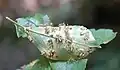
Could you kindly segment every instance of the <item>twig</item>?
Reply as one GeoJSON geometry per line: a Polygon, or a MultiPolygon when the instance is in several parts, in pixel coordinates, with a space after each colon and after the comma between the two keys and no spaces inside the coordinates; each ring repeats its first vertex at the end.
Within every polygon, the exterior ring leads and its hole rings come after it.
{"type": "Polygon", "coordinates": [[[24,29],[29,31],[43,36],[50,37],[55,39],[55,37],[53,37],[40,33],[29,28],[25,28],[25,27],[19,24],[8,17],[5,18],[9,20],[10,20],[10,21],[19,26],[23,28],[24,28],[24,29]]]}
{"type": "MultiPolygon", "coordinates": [[[[29,28],[25,28],[25,27],[19,24],[10,18],[8,17],[5,18],[17,25],[23,28],[24,28],[24,29],[37,34],[48,37],[56,39],[56,37],[52,37],[44,34],[42,34],[29,28]]],[[[82,43],[72,42],[80,45],[89,46],[87,45],[82,43]]],[[[71,40],[66,40],[69,41],[71,40]]]]}

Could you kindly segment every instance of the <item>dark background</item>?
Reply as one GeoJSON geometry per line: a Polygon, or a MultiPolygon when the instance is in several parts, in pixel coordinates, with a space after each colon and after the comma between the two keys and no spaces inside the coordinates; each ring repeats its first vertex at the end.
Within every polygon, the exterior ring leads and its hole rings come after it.
{"type": "MultiPolygon", "coordinates": [[[[97,28],[95,29],[104,28],[108,28],[113,29],[113,30],[118,32],[117,37],[108,44],[106,45],[102,45],[103,47],[102,49],[98,49],[98,51],[94,52],[89,59],[86,70],[120,70],[120,46],[119,48],[120,37],[119,33],[120,33],[120,10],[120,1],[118,0],[72,0],[72,3],[69,4],[72,6],[69,11],[69,14],[66,15],[68,17],[65,17],[65,16],[66,12],[62,11],[58,12],[57,10],[56,16],[53,16],[52,21],[56,23],[55,25],[63,21],[67,21],[65,22],[72,25],[78,24],[76,25],[83,25],[89,28],[97,28]]],[[[0,26],[0,70],[14,70],[22,65],[26,64],[35,59],[39,57],[39,52],[37,48],[31,43],[30,44],[29,40],[21,38],[18,39],[16,35],[15,29],[13,24],[11,24],[7,19],[6,21],[5,16],[8,16],[15,20],[18,17],[22,17],[27,15],[31,15],[31,9],[26,12],[26,11],[19,6],[19,0],[0,0],[0,11],[2,18],[0,26]],[[30,14],[26,13],[29,12],[30,14]],[[12,1],[12,5],[11,3],[12,1]]],[[[45,10],[45,11],[49,11],[50,8],[51,10],[51,6],[50,6],[41,2],[42,5],[38,4],[36,5],[40,5],[42,11],[45,10]]],[[[56,3],[55,2],[51,3],[53,4],[52,7],[56,7],[56,3]]],[[[59,9],[58,5],[57,8],[58,9],[59,9]]],[[[66,5],[68,5],[67,3],[66,5]]],[[[65,7],[64,5],[63,7],[65,7]]],[[[67,7],[66,8],[67,10],[67,7]]],[[[33,14],[33,11],[32,12],[33,14]]]]}

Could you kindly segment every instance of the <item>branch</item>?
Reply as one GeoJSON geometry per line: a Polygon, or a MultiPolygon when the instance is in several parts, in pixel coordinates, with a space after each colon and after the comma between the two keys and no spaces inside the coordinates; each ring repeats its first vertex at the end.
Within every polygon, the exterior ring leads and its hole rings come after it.
{"type": "MultiPolygon", "coordinates": [[[[10,18],[8,17],[5,18],[8,20],[21,27],[28,31],[38,34],[44,36],[56,39],[56,37],[52,37],[44,34],[42,34],[29,28],[25,28],[25,27],[19,24],[10,18]]],[[[81,43],[73,42],[74,43],[81,45],[88,46],[89,46],[89,45],[81,43]]],[[[71,41],[67,39],[67,41],[70,41],[71,43],[71,41]]]]}

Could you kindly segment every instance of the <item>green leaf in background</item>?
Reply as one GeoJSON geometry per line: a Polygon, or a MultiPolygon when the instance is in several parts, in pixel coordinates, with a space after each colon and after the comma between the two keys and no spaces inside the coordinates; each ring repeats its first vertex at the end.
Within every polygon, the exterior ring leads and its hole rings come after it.
{"type": "Polygon", "coordinates": [[[48,59],[47,59],[43,56],[39,57],[41,58],[35,60],[28,64],[21,67],[21,69],[16,69],[19,70],[52,70],[50,65],[48,59]]]}
{"type": "Polygon", "coordinates": [[[113,30],[109,29],[100,29],[96,30],[94,29],[90,29],[90,30],[92,33],[96,41],[96,42],[92,44],[97,45],[106,44],[112,40],[116,37],[117,32],[113,32],[113,30]]]}
{"type": "Polygon", "coordinates": [[[37,61],[32,67],[31,70],[52,70],[52,69],[49,63],[49,60],[43,56],[41,56],[39,60],[38,59],[38,63],[37,61]]]}
{"type": "Polygon", "coordinates": [[[40,59],[35,60],[30,63],[30,64],[23,66],[21,70],[85,70],[87,62],[87,59],[80,60],[71,62],[67,61],[53,61],[49,60],[42,56],[41,55],[40,59]]]}
{"type": "Polygon", "coordinates": [[[42,24],[43,22],[43,16],[45,15],[38,13],[37,13],[32,17],[38,21],[40,21],[38,22],[42,24]]]}
{"type": "Polygon", "coordinates": [[[69,62],[65,61],[67,62],[51,62],[50,64],[53,70],[85,70],[87,62],[87,59],[84,59],[80,60],[71,62],[67,61],[69,62]]]}

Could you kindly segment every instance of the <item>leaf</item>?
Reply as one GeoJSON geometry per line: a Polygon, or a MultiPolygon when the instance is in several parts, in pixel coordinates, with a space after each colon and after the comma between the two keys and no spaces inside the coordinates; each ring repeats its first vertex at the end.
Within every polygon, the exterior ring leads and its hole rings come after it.
{"type": "Polygon", "coordinates": [[[45,15],[37,13],[38,14],[36,14],[33,16],[26,17],[24,18],[20,18],[16,19],[17,23],[18,23],[24,26],[25,25],[29,23],[30,24],[34,24],[35,26],[39,26],[40,24],[49,23],[50,21],[49,17],[47,16],[49,15],[45,15]]]}
{"type": "Polygon", "coordinates": [[[39,20],[39,24],[43,24],[43,16],[45,15],[38,13],[36,13],[35,16],[32,17],[37,20],[38,22],[39,20]]]}
{"type": "Polygon", "coordinates": [[[81,60],[70,62],[69,61],[67,62],[68,61],[62,62],[51,62],[50,64],[53,70],[85,70],[87,62],[87,59],[83,59],[81,60]]]}
{"type": "Polygon", "coordinates": [[[35,60],[28,64],[21,67],[22,68],[18,70],[52,70],[49,63],[48,58],[47,60],[44,56],[40,56],[40,58],[35,60]]]}
{"type": "Polygon", "coordinates": [[[21,67],[19,68],[21,69],[15,69],[18,70],[31,70],[34,64],[38,62],[38,59],[35,60],[26,65],[24,65],[21,67]]]}
{"type": "Polygon", "coordinates": [[[34,18],[30,17],[25,17],[27,18],[20,18],[16,19],[17,23],[21,24],[22,25],[27,27],[30,26],[34,27],[35,26],[39,26],[39,24],[40,22],[34,18]]]}
{"type": "Polygon", "coordinates": [[[38,62],[37,62],[32,66],[31,70],[52,70],[51,66],[50,68],[49,60],[43,56],[41,56],[38,62]]]}
{"type": "Polygon", "coordinates": [[[49,60],[42,56],[40,57],[42,58],[33,61],[27,65],[22,66],[21,69],[22,70],[85,70],[87,62],[87,59],[80,60],[76,61],[68,62],[70,61],[53,61],[49,60]]]}
{"type": "Polygon", "coordinates": [[[49,24],[50,22],[50,17],[49,19],[48,15],[44,15],[46,16],[43,16],[43,23],[45,24],[49,24]]]}
{"type": "MultiPolygon", "coordinates": [[[[50,21],[49,17],[46,15],[45,16],[41,14],[35,14],[35,16],[30,16],[32,17],[28,16],[30,17],[20,18],[16,19],[17,23],[18,23],[23,26],[26,27],[37,27],[41,24],[45,23],[49,23],[50,21]]],[[[15,24],[16,32],[18,37],[23,37],[23,38],[27,37],[27,35],[25,31],[24,32],[24,28],[20,27],[16,25],[15,24]]]]}
{"type": "Polygon", "coordinates": [[[38,48],[40,52],[42,51],[46,51],[47,46],[43,40],[48,38],[44,36],[41,36],[41,35],[31,32],[30,31],[30,35],[32,38],[33,42],[37,48],[38,48]]]}
{"type": "Polygon", "coordinates": [[[24,26],[29,22],[24,18],[20,18],[16,19],[17,23],[19,23],[19,24],[24,26]]]}
{"type": "MultiPolygon", "coordinates": [[[[66,43],[59,43],[59,44],[55,42],[56,40],[54,38],[45,36],[45,35],[38,34],[38,33],[42,33],[44,30],[44,29],[42,26],[41,29],[37,27],[32,27],[32,30],[36,31],[36,33],[34,32],[29,31],[29,36],[31,37],[27,38],[31,41],[31,39],[33,44],[34,42],[34,44],[39,50],[42,54],[46,53],[45,56],[51,59],[58,60],[66,60],[70,59],[70,57],[74,58],[74,59],[78,58],[82,57],[80,58],[85,57],[80,55],[83,51],[83,53],[86,53],[83,55],[87,56],[88,55],[87,51],[89,51],[89,48],[87,47],[96,47],[100,48],[100,45],[104,43],[104,42],[109,40],[112,38],[107,35],[108,34],[111,36],[111,35],[108,30],[106,33],[106,30],[103,30],[103,32],[101,31],[102,32],[98,31],[94,31],[96,30],[90,32],[90,30],[86,28],[85,28],[82,26],[71,26],[72,28],[71,32],[69,36],[73,37],[73,40],[79,44],[73,43],[72,46],[73,47],[75,48],[72,48],[72,52],[71,49],[70,44],[67,48],[66,43]],[[48,56],[51,54],[51,50],[55,51],[55,55],[59,57],[55,58],[57,57],[52,57],[52,58],[48,56]],[[49,48],[51,47],[48,45],[48,40],[50,40],[50,38],[53,42],[53,48],[49,48]],[[105,38],[100,35],[101,34],[103,34],[104,37],[106,34],[108,38],[105,37],[105,38]],[[89,34],[85,34],[87,33],[89,32],[89,34]],[[85,38],[87,39],[89,40],[85,40],[85,38]],[[84,35],[79,35],[82,34],[84,35]],[[82,52],[81,51],[79,50],[82,50],[82,52]],[[81,57],[76,57],[79,56],[81,57]],[[63,49],[64,47],[64,51],[63,49]],[[70,49],[70,53],[69,51],[70,49]]],[[[63,33],[65,32],[61,31],[62,32],[61,35],[65,35],[63,33]]]]}
{"type": "Polygon", "coordinates": [[[116,37],[117,32],[113,32],[113,30],[109,29],[101,29],[97,30],[93,29],[90,29],[90,30],[92,33],[96,41],[97,42],[92,43],[95,45],[97,45],[106,44],[112,40],[116,37]]]}
{"type": "Polygon", "coordinates": [[[41,21],[35,20],[37,19],[30,17],[32,18],[26,19],[30,24],[32,24],[37,27],[41,24],[41,21]]]}
{"type": "Polygon", "coordinates": [[[21,37],[25,38],[26,37],[27,37],[26,31],[24,30],[25,29],[19,26],[15,25],[16,29],[16,33],[18,38],[21,37]]]}

